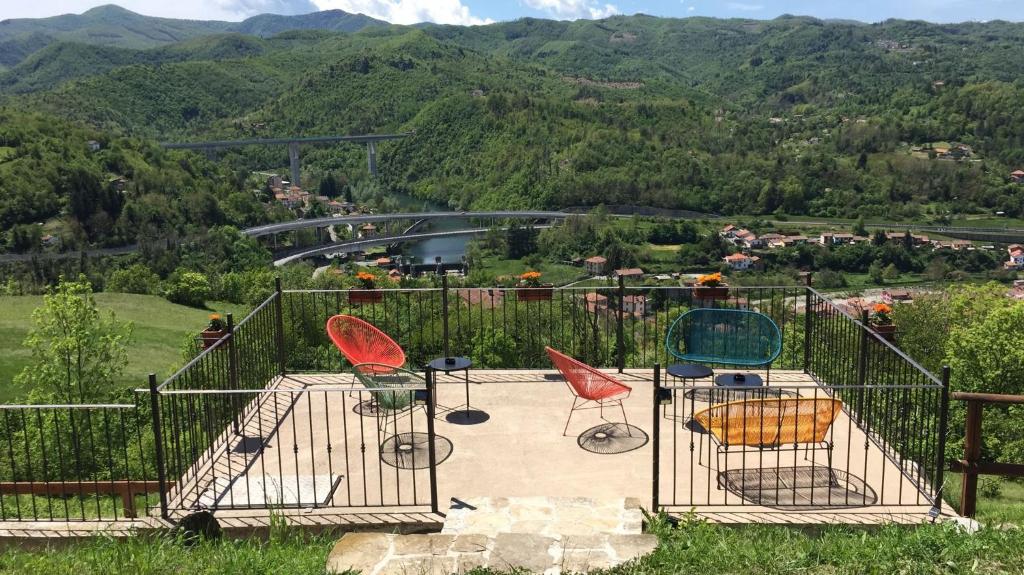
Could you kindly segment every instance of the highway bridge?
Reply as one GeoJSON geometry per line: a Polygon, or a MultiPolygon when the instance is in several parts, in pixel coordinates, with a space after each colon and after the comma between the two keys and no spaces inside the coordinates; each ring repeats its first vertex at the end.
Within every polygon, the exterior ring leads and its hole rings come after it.
{"type": "Polygon", "coordinates": [[[561,220],[573,214],[557,211],[534,211],[524,210],[520,211],[447,212],[422,212],[375,214],[365,214],[346,216],[338,216],[289,221],[250,228],[241,231],[247,236],[257,237],[293,231],[306,228],[324,228],[337,225],[357,225],[395,221],[409,220],[413,221],[439,219],[489,219],[493,220],[512,219],[541,220],[561,220]]]}
{"type": "MultiPolygon", "coordinates": [[[[489,228],[473,228],[475,229],[454,230],[435,232],[409,233],[352,240],[310,248],[289,254],[274,261],[274,266],[281,266],[310,257],[365,251],[369,248],[391,245],[411,241],[418,241],[438,238],[482,235],[488,232],[489,228]]],[[[535,226],[540,230],[551,226],[535,226]]]]}
{"type": "Polygon", "coordinates": [[[403,132],[390,134],[348,135],[334,135],[307,137],[262,138],[231,140],[222,140],[195,142],[166,142],[159,144],[166,149],[189,149],[210,151],[216,149],[256,145],[288,145],[291,175],[291,184],[300,185],[300,146],[335,143],[348,143],[363,144],[367,145],[368,163],[368,170],[372,177],[377,175],[376,161],[376,143],[383,141],[405,138],[411,136],[415,132],[403,132]]]}

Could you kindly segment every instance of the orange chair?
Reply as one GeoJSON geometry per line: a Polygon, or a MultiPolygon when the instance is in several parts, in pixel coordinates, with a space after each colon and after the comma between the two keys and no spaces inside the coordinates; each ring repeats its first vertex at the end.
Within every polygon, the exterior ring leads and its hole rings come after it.
{"type": "Polygon", "coordinates": [[[373,325],[359,318],[348,315],[336,315],[328,319],[326,326],[327,333],[334,344],[359,373],[375,375],[392,371],[389,367],[401,367],[405,364],[406,358],[404,351],[392,338],[373,325]]]}
{"type": "Polygon", "coordinates": [[[805,456],[811,446],[827,448],[828,465],[831,469],[832,442],[828,438],[828,431],[842,409],[842,401],[826,398],[765,398],[735,401],[716,405],[694,414],[694,419],[705,429],[718,445],[716,457],[716,464],[721,472],[721,454],[728,454],[730,446],[738,446],[742,452],[749,447],[759,449],[778,449],[787,445],[793,445],[795,450],[799,445],[805,445],[805,456]]]}
{"type": "Polygon", "coordinates": [[[565,436],[574,411],[581,409],[590,409],[599,408],[603,420],[603,409],[606,403],[618,404],[628,430],[629,428],[622,402],[630,396],[631,388],[598,370],[549,347],[545,347],[547,352],[553,364],[562,374],[570,390],[574,396],[573,404],[563,432],[565,436]],[[588,402],[596,403],[596,406],[584,407],[588,402]]]}

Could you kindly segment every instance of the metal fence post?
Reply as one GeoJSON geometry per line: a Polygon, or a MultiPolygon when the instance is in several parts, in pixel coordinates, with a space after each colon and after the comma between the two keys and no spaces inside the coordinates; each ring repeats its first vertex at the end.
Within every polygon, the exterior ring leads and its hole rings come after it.
{"type": "Polygon", "coordinates": [[[868,347],[870,344],[870,337],[868,325],[868,314],[867,310],[862,310],[861,317],[860,335],[857,365],[857,382],[856,380],[858,401],[857,412],[857,421],[858,425],[864,422],[865,416],[863,412],[864,408],[866,388],[868,347]]]}
{"type": "Polygon", "coordinates": [[[947,365],[942,368],[941,380],[942,386],[940,404],[940,416],[938,432],[939,434],[935,465],[936,471],[934,480],[935,484],[934,509],[941,514],[944,485],[944,474],[946,463],[945,455],[948,427],[948,413],[950,396],[949,392],[950,380],[950,367],[947,365]]]}
{"type": "Polygon", "coordinates": [[[167,496],[165,463],[159,400],[159,392],[155,373],[149,373],[149,380],[151,415],[153,427],[155,450],[155,462],[157,469],[161,514],[161,518],[168,520],[169,516],[167,496]]]}
{"type": "Polygon", "coordinates": [[[651,512],[655,514],[658,513],[659,503],[660,479],[660,422],[661,416],[659,412],[660,402],[659,392],[661,388],[661,370],[660,363],[656,363],[654,367],[654,379],[652,399],[652,412],[653,416],[652,433],[652,447],[653,451],[652,464],[652,505],[651,512]]]}
{"type": "Polygon", "coordinates": [[[443,345],[444,357],[451,357],[450,351],[449,330],[449,300],[448,295],[449,284],[447,275],[442,275],[442,302],[443,324],[443,345]]]}
{"type": "Polygon", "coordinates": [[[616,363],[619,373],[624,372],[625,362],[624,331],[624,300],[625,294],[624,277],[620,275],[618,278],[618,304],[616,324],[616,350],[617,356],[616,363]]]}
{"type": "Polygon", "coordinates": [[[811,365],[811,339],[813,330],[812,297],[812,272],[807,272],[805,276],[805,306],[804,329],[804,373],[810,373],[811,365]]]}
{"type": "Polygon", "coordinates": [[[283,299],[282,281],[279,276],[275,278],[275,290],[276,294],[275,309],[275,331],[277,351],[278,368],[280,377],[286,375],[286,352],[284,342],[283,299]]]}
{"type": "Polygon", "coordinates": [[[437,468],[435,446],[435,428],[434,424],[435,412],[435,392],[434,371],[428,367],[426,370],[427,394],[426,403],[427,419],[429,475],[431,511],[435,514],[439,514],[439,509],[437,491],[437,468]]]}
{"type": "MultiPolygon", "coordinates": [[[[229,389],[234,390],[239,389],[238,378],[238,362],[236,353],[235,336],[235,328],[233,318],[233,314],[228,313],[226,317],[227,321],[228,337],[227,343],[228,359],[228,375],[229,389]]],[[[234,432],[237,436],[239,432],[239,426],[237,398],[237,394],[230,394],[230,402],[232,413],[232,423],[234,432]]]]}

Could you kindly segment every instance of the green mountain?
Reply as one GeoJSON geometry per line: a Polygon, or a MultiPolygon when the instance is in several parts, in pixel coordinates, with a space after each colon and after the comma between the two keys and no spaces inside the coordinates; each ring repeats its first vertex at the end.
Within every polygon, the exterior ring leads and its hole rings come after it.
{"type": "MultiPolygon", "coordinates": [[[[657,18],[641,15],[593,21],[560,22],[528,19],[485,26],[372,26],[354,33],[302,29],[268,37],[222,33],[149,49],[51,47],[0,77],[6,106],[60,116],[113,133],[156,141],[408,131],[416,136],[380,145],[381,187],[466,208],[541,207],[627,203],[725,213],[782,213],[830,216],[939,217],[950,212],[1024,214],[1024,187],[1009,182],[1008,174],[1024,164],[1024,25],[1001,22],[943,25],[897,21],[869,25],[786,16],[772,21],[657,18]],[[961,160],[941,159],[935,149],[948,147],[962,142],[971,152],[961,160]]],[[[311,147],[303,149],[304,181],[315,182],[327,173],[344,174],[350,183],[365,179],[365,152],[359,146],[311,147]]],[[[232,173],[286,166],[284,149],[251,147],[224,153],[219,164],[232,173]]]]}
{"type": "Polygon", "coordinates": [[[283,32],[295,30],[318,30],[340,32],[354,32],[373,26],[388,26],[389,23],[361,14],[352,14],[339,10],[329,10],[308,14],[287,16],[268,14],[258,15],[247,19],[240,23],[231,26],[230,30],[238,33],[263,37],[269,37],[283,32]]]}
{"type": "Polygon", "coordinates": [[[12,19],[0,21],[0,67],[12,68],[37,51],[58,42],[136,49],[144,49],[173,44],[191,39],[230,32],[261,37],[267,37],[291,30],[319,30],[341,32],[352,32],[373,26],[386,26],[388,23],[360,14],[349,14],[338,9],[301,15],[287,16],[266,14],[255,16],[241,22],[184,20],[144,16],[114,5],[106,5],[91,9],[80,15],[70,14],[38,19],[12,19]]]}

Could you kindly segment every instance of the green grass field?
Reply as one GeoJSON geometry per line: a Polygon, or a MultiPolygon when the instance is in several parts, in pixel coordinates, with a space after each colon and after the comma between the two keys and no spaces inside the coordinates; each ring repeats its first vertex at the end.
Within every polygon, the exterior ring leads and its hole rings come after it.
{"type": "MultiPolygon", "coordinates": [[[[542,273],[541,281],[561,286],[585,275],[583,268],[555,263],[541,262],[537,270],[542,273]]],[[[480,268],[496,277],[505,276],[513,278],[529,270],[522,260],[511,260],[489,255],[482,258],[480,268]]]]}
{"type": "MultiPolygon", "coordinates": [[[[134,328],[128,351],[129,363],[121,377],[113,383],[113,389],[145,387],[148,373],[155,372],[160,378],[165,377],[180,364],[183,345],[188,336],[198,333],[208,322],[208,317],[212,310],[224,313],[232,312],[239,321],[245,312],[243,306],[210,302],[210,310],[202,310],[173,304],[158,296],[110,293],[100,293],[95,295],[98,306],[103,310],[113,311],[118,320],[133,322],[134,328]]],[[[0,403],[16,403],[31,391],[14,385],[14,378],[30,361],[29,351],[21,345],[32,325],[31,312],[42,303],[42,296],[0,296],[0,359],[0,403]]]]}

